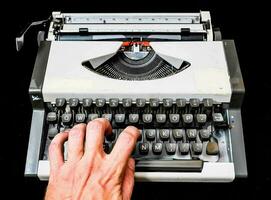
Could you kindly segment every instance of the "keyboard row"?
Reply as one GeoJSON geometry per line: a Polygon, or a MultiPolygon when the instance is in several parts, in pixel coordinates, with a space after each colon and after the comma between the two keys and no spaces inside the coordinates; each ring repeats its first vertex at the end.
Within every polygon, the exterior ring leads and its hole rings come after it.
{"type": "MultiPolygon", "coordinates": [[[[154,122],[159,124],[163,124],[167,122],[167,121],[172,124],[177,124],[181,122],[185,124],[191,124],[195,122],[200,125],[204,125],[208,119],[206,114],[167,114],[128,114],[120,114],[122,113],[114,114],[106,114],[108,113],[101,114],[93,113],[89,114],[79,113],[75,114],[69,113],[65,113],[59,116],[57,112],[49,112],[47,115],[47,121],[49,124],[62,123],[65,127],[75,123],[85,123],[93,120],[100,117],[105,118],[111,122],[113,121],[117,124],[135,124],[139,123],[149,124],[154,122]]],[[[211,121],[218,124],[224,123],[226,121],[221,113],[213,113],[212,116],[211,121]]]]}
{"type": "MultiPolygon", "coordinates": [[[[205,128],[207,129],[145,129],[141,130],[141,135],[138,139],[138,141],[163,141],[161,142],[169,141],[173,142],[174,141],[181,141],[185,142],[192,141],[208,141],[211,137],[212,133],[210,128],[205,128]]],[[[109,134],[106,138],[107,142],[112,142],[116,140],[116,139],[119,133],[120,134],[123,129],[113,129],[111,134],[109,134]]]]}
{"type": "MultiPolygon", "coordinates": [[[[217,141],[213,136],[213,134],[211,131],[211,127],[204,129],[146,129],[140,130],[141,135],[138,139],[136,147],[133,153],[133,156],[139,158],[143,156],[152,155],[162,155],[164,156],[180,154],[183,155],[195,155],[199,156],[203,153],[206,155],[219,155],[219,147],[217,141]]],[[[113,129],[111,134],[109,134],[105,137],[104,148],[105,152],[109,153],[112,149],[114,145],[117,141],[119,135],[122,133],[123,129],[113,129]]]]}
{"type": "Polygon", "coordinates": [[[179,98],[174,100],[175,99],[169,98],[165,98],[161,100],[157,98],[152,98],[148,100],[142,98],[138,98],[134,100],[130,98],[124,98],[120,100],[120,99],[116,98],[112,98],[107,101],[105,98],[96,98],[98,99],[85,98],[80,101],[78,98],[71,98],[67,100],[64,98],[57,98],[54,103],[55,106],[59,109],[64,109],[67,104],[72,108],[70,109],[74,109],[79,108],[80,104],[85,108],[89,108],[93,105],[94,105],[99,108],[101,108],[108,104],[110,108],[115,108],[121,105],[126,108],[132,107],[132,105],[134,105],[139,108],[142,108],[148,105],[153,108],[158,107],[161,105],[166,108],[171,108],[175,103],[177,107],[182,108],[189,106],[192,108],[197,108],[201,106],[207,108],[211,108],[215,104],[220,104],[216,102],[215,102],[211,99],[207,98],[202,100],[196,98],[192,98],[188,100],[179,98]]]}
{"type": "MultiPolygon", "coordinates": [[[[151,143],[147,142],[142,142],[138,143],[137,148],[137,153],[136,150],[133,154],[134,157],[140,157],[153,154],[154,155],[162,155],[160,154],[167,155],[173,155],[177,154],[186,155],[195,155],[199,156],[200,155],[205,151],[204,153],[207,155],[218,155],[219,153],[219,148],[217,142],[212,141],[208,141],[206,147],[204,147],[203,143],[199,142],[195,142],[187,143],[189,142],[169,143],[155,142],[151,143]]],[[[109,148],[110,148],[108,144],[104,144],[104,148],[106,152],[110,152],[109,148]]]]}

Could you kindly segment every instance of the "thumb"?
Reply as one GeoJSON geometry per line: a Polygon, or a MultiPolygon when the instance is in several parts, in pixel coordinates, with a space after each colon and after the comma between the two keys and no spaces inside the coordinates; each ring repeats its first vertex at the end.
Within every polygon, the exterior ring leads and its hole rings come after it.
{"type": "Polygon", "coordinates": [[[129,158],[126,169],[124,174],[122,188],[123,200],[130,200],[132,195],[134,184],[134,177],[135,167],[135,163],[134,159],[130,158],[129,158]]]}

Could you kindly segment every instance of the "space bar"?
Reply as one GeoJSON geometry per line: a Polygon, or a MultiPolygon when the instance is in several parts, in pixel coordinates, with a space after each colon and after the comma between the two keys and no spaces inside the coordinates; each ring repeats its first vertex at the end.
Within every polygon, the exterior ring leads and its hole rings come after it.
{"type": "Polygon", "coordinates": [[[200,160],[139,160],[137,161],[136,162],[136,166],[135,171],[138,172],[201,172],[203,167],[203,162],[200,160]]]}

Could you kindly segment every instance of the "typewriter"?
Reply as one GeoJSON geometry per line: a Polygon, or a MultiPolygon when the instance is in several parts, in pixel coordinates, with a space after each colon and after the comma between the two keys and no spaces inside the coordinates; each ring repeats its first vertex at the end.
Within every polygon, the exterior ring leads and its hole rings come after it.
{"type": "MultiPolygon", "coordinates": [[[[219,28],[213,28],[209,11],[203,11],[196,13],[70,13],[53,12],[49,19],[32,23],[32,25],[41,25],[37,37],[39,46],[29,90],[33,111],[25,171],[26,177],[37,177],[41,180],[48,180],[49,174],[48,147],[53,138],[60,132],[79,123],[86,123],[97,118],[107,118],[112,124],[112,135],[104,140],[104,151],[110,153],[123,129],[130,124],[140,129],[141,135],[131,156],[136,160],[136,168],[135,177],[137,181],[168,182],[231,182],[237,177],[247,177],[246,161],[240,109],[245,91],[234,42],[233,40],[222,40],[219,28]]],[[[15,40],[18,50],[23,46],[24,33],[15,40]]],[[[64,147],[64,154],[67,155],[64,147]]]]}

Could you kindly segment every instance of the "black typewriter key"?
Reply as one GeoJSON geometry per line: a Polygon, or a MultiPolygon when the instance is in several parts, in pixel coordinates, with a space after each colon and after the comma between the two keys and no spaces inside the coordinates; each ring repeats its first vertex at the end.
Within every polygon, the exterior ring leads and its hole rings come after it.
{"type": "Polygon", "coordinates": [[[147,140],[152,141],[155,139],[156,134],[156,130],[154,129],[145,129],[144,131],[144,135],[145,135],[147,140]]]}
{"type": "Polygon", "coordinates": [[[95,103],[96,101],[96,107],[104,107],[104,106],[106,102],[107,101],[103,98],[100,98],[96,99],[95,103]]]}
{"type": "Polygon", "coordinates": [[[187,155],[189,152],[190,144],[188,143],[179,143],[179,150],[182,155],[187,155]]]}
{"type": "Polygon", "coordinates": [[[169,117],[170,123],[174,123],[172,124],[176,123],[179,123],[180,119],[180,115],[178,114],[169,114],[169,117]]]}
{"type": "Polygon", "coordinates": [[[191,124],[193,121],[193,115],[191,114],[184,114],[182,115],[183,121],[185,124],[191,124]]]}
{"type": "Polygon", "coordinates": [[[211,135],[211,131],[208,129],[202,129],[199,131],[199,135],[202,141],[203,140],[204,141],[209,140],[209,139],[211,135]]]}
{"type": "Polygon", "coordinates": [[[84,123],[85,122],[85,118],[86,118],[85,114],[76,114],[75,117],[75,122],[78,123],[84,123]]]}
{"type": "Polygon", "coordinates": [[[118,123],[124,123],[125,119],[125,114],[115,114],[115,118],[114,116],[115,120],[115,122],[118,123]]]}
{"type": "Polygon", "coordinates": [[[102,114],[102,118],[104,118],[111,122],[112,120],[112,114],[102,114]]]}
{"type": "Polygon", "coordinates": [[[84,108],[88,108],[91,107],[92,103],[92,99],[90,98],[85,98],[82,100],[82,104],[84,108]]]}
{"type": "Polygon", "coordinates": [[[137,99],[136,100],[136,106],[140,108],[144,107],[146,103],[146,99],[139,98],[137,99]]]}
{"type": "Polygon", "coordinates": [[[189,100],[190,106],[193,108],[198,108],[200,103],[200,100],[196,98],[193,98],[189,100]]]}
{"type": "Polygon", "coordinates": [[[213,106],[213,99],[208,98],[204,98],[206,99],[203,99],[203,104],[205,108],[209,108],[213,106]]]}
{"type": "Polygon", "coordinates": [[[197,114],[196,116],[196,120],[199,124],[203,124],[206,123],[207,119],[207,115],[205,114],[197,114]]]}
{"type": "Polygon", "coordinates": [[[163,106],[167,108],[168,108],[172,107],[173,101],[173,99],[167,98],[165,99],[163,99],[163,106]]]}
{"type": "Polygon", "coordinates": [[[176,143],[166,143],[166,146],[165,146],[167,154],[171,155],[174,154],[175,154],[176,150],[176,143]]]}
{"type": "Polygon", "coordinates": [[[195,140],[197,136],[197,130],[195,129],[187,129],[186,132],[187,138],[190,140],[195,140]]]}
{"type": "Polygon", "coordinates": [[[152,114],[143,114],[142,117],[143,122],[146,123],[151,123],[152,121],[152,114]]]}
{"type": "Polygon", "coordinates": [[[132,103],[132,99],[128,98],[124,98],[122,101],[123,107],[127,107],[125,108],[131,107],[132,103]]]}
{"type": "Polygon", "coordinates": [[[57,114],[54,112],[50,112],[47,114],[47,118],[46,118],[48,123],[53,124],[57,122],[57,114]]]}
{"type": "Polygon", "coordinates": [[[176,103],[177,107],[182,108],[186,106],[186,99],[182,99],[178,98],[177,100],[176,98],[176,103]]]}
{"type": "Polygon", "coordinates": [[[217,155],[219,152],[219,148],[217,142],[208,142],[206,149],[206,154],[211,155],[217,155]]]}
{"type": "Polygon", "coordinates": [[[154,154],[161,154],[162,153],[163,145],[163,144],[159,142],[157,143],[153,143],[152,146],[152,150],[154,154]]]}
{"type": "Polygon", "coordinates": [[[65,109],[66,103],[66,99],[64,98],[57,98],[56,101],[56,107],[59,109],[65,109]]]}
{"type": "Polygon", "coordinates": [[[149,144],[146,142],[142,142],[144,143],[139,143],[139,150],[140,154],[144,155],[148,154],[149,150],[149,144]]]}
{"type": "Polygon", "coordinates": [[[66,114],[63,114],[61,118],[62,118],[62,121],[63,125],[69,126],[70,124],[71,126],[72,120],[72,114],[68,113],[64,113],[66,114]]]}
{"type": "Polygon", "coordinates": [[[159,99],[155,98],[151,98],[149,104],[150,102],[150,107],[153,107],[154,108],[159,106],[159,99]]]}
{"type": "Polygon", "coordinates": [[[213,113],[212,118],[213,116],[213,120],[215,123],[219,123],[224,122],[224,119],[221,113],[213,113]]]}
{"type": "Polygon", "coordinates": [[[170,133],[169,129],[160,129],[159,131],[159,135],[160,139],[164,141],[169,139],[170,133]]]}
{"type": "Polygon", "coordinates": [[[139,114],[129,114],[129,122],[132,123],[138,123],[139,119],[139,114]]]}
{"type": "Polygon", "coordinates": [[[172,132],[173,138],[177,141],[182,140],[184,133],[185,135],[185,130],[183,129],[173,129],[172,132]]]}
{"type": "Polygon", "coordinates": [[[156,114],[156,119],[157,123],[165,123],[166,121],[166,114],[156,114]]]}
{"type": "Polygon", "coordinates": [[[202,153],[203,146],[202,143],[197,142],[192,144],[192,149],[195,154],[197,154],[197,155],[202,153]]]}
{"type": "Polygon", "coordinates": [[[79,103],[79,99],[75,98],[71,98],[70,100],[69,98],[69,105],[71,109],[76,109],[78,107],[79,103]]]}
{"type": "Polygon", "coordinates": [[[114,108],[117,107],[118,107],[119,101],[119,99],[117,98],[111,98],[113,99],[109,99],[109,106],[114,108]]]}
{"type": "Polygon", "coordinates": [[[98,118],[99,117],[98,114],[94,113],[90,114],[88,116],[87,122],[91,121],[98,118]]]}

